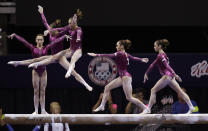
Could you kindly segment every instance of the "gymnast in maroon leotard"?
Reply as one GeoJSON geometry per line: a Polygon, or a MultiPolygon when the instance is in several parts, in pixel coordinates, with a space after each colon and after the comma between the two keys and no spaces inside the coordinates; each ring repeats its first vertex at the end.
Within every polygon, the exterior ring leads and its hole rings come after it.
{"type": "Polygon", "coordinates": [[[191,112],[195,109],[192,104],[189,97],[188,96],[181,88],[177,82],[176,80],[181,81],[179,82],[183,81],[181,79],[174,71],[170,66],[169,64],[169,60],[165,52],[164,51],[167,47],[169,45],[169,41],[165,39],[161,39],[163,40],[157,40],[154,44],[154,50],[159,53],[158,54],[157,57],[154,61],[149,67],[146,72],[144,76],[144,84],[148,79],[148,75],[154,66],[157,65],[162,76],[162,77],[155,85],[151,90],[151,94],[148,106],[148,108],[143,111],[142,114],[144,114],[151,113],[151,109],[153,105],[156,101],[156,93],[161,89],[168,85],[180,95],[188,105],[189,107],[189,111],[186,113],[193,113],[191,112]]]}
{"type": "MultiPolygon", "coordinates": [[[[59,54],[53,56],[53,58],[49,59],[51,60],[47,59],[45,60],[40,62],[34,63],[28,66],[31,67],[37,67],[43,65],[47,65],[53,63],[58,60],[60,60],[62,59],[61,55],[65,55],[67,59],[68,58],[71,57],[71,61],[68,67],[67,72],[65,76],[67,79],[71,74],[73,70],[74,70],[76,61],[82,56],[82,39],[83,33],[81,27],[78,27],[77,24],[77,19],[81,17],[82,15],[81,11],[79,10],[77,10],[77,12],[73,17],[69,19],[68,24],[69,22],[69,25],[61,28],[57,28],[51,29],[49,27],[48,33],[56,31],[68,33],[71,38],[70,39],[70,46],[69,50],[64,51],[59,53],[59,54]]],[[[62,64],[60,63],[65,69],[68,64],[66,66],[66,64],[62,62],[62,64]]],[[[43,20],[46,21],[43,15],[43,14],[42,10],[41,12],[43,20]]],[[[92,89],[88,86],[86,86],[86,87],[92,89]]],[[[43,22],[45,23],[47,22],[43,22]]]]}
{"type": "MultiPolygon", "coordinates": [[[[32,70],[32,80],[34,91],[34,104],[35,110],[34,114],[38,114],[38,110],[39,102],[40,101],[41,109],[41,113],[43,114],[47,113],[45,110],[45,90],[47,83],[47,74],[46,67],[44,66],[40,66],[37,68],[32,70]],[[39,98],[39,89],[40,91],[40,100],[39,98]]],[[[17,34],[13,34],[9,36],[8,37],[8,38],[13,39],[13,37],[14,37],[21,42],[27,47],[31,50],[33,59],[34,58],[38,58],[42,56],[43,56],[42,59],[45,57],[46,58],[49,56],[44,56],[48,54],[48,50],[55,45],[61,41],[63,41],[66,36],[65,35],[57,39],[44,47],[43,45],[44,41],[44,37],[42,34],[38,34],[36,37],[36,41],[37,45],[35,46],[28,42],[23,38],[17,35],[17,34]]],[[[31,63],[30,59],[25,61],[11,61],[7,63],[13,65],[15,66],[22,65],[27,65],[31,63]]]]}
{"type": "MultiPolygon", "coordinates": [[[[41,16],[42,20],[42,21],[44,25],[47,30],[50,30],[57,27],[58,26],[60,26],[60,21],[58,18],[56,21],[49,25],[43,11],[43,7],[39,5],[38,8],[38,10],[41,16]]],[[[66,29],[65,31],[61,31],[55,30],[47,33],[49,33],[49,42],[51,42],[62,36],[67,33],[66,29]]],[[[57,44],[52,47],[51,48],[51,53],[52,55],[57,53],[63,50],[63,47],[64,41],[59,41],[61,42],[57,44]]]]}
{"type": "Polygon", "coordinates": [[[108,100],[109,95],[111,90],[117,87],[122,86],[127,99],[128,100],[133,103],[142,108],[142,109],[146,109],[147,108],[141,101],[137,99],[132,96],[132,79],[131,74],[127,71],[127,67],[129,63],[129,60],[131,60],[143,62],[147,63],[148,62],[148,58],[142,58],[134,57],[124,51],[129,48],[131,44],[131,41],[129,40],[119,40],[116,45],[117,52],[113,54],[102,54],[88,53],[88,55],[93,56],[101,56],[114,58],[117,66],[118,67],[119,77],[115,79],[105,86],[104,92],[101,104],[100,105],[97,109],[94,110],[94,112],[97,112],[101,110],[103,111],[107,100],[108,100]]]}
{"type": "Polygon", "coordinates": [[[52,63],[56,63],[58,62],[61,66],[67,70],[69,70],[68,74],[66,76],[67,79],[70,75],[71,73],[75,78],[76,80],[85,86],[87,90],[92,91],[93,88],[87,84],[83,78],[74,70],[75,64],[75,63],[82,55],[82,31],[81,27],[78,27],[77,25],[77,21],[78,17],[82,15],[81,11],[78,8],[77,12],[73,17],[69,18],[68,25],[63,27],[59,28],[50,29],[49,32],[57,31],[62,34],[66,34],[66,33],[71,37],[67,37],[69,40],[70,38],[70,48],[69,48],[47,57],[42,57],[34,59],[28,60],[30,62],[29,67],[36,68],[40,66],[45,66],[52,63]],[[70,58],[71,56],[71,62],[69,63],[67,59],[68,58],[70,58]]]}

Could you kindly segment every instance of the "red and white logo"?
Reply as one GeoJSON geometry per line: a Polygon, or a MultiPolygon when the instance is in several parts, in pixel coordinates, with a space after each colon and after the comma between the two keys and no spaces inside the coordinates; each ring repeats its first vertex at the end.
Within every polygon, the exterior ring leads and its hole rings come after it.
{"type": "Polygon", "coordinates": [[[104,86],[106,85],[114,79],[115,79],[115,78],[117,74],[117,67],[115,63],[112,59],[105,57],[95,57],[90,63],[88,67],[88,73],[89,77],[95,84],[100,86],[104,86]]]}
{"type": "Polygon", "coordinates": [[[206,60],[202,61],[200,64],[200,62],[196,64],[191,67],[191,76],[194,77],[196,76],[198,78],[202,77],[200,76],[208,75],[208,64],[206,60]]]}

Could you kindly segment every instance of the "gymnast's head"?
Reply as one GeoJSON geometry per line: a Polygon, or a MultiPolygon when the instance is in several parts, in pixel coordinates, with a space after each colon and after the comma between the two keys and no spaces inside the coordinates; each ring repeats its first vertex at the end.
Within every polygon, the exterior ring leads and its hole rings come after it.
{"type": "Polygon", "coordinates": [[[162,40],[158,40],[154,42],[154,49],[157,53],[158,52],[161,50],[165,50],[169,44],[169,41],[166,39],[160,39],[162,40]]]}
{"type": "Polygon", "coordinates": [[[42,47],[44,42],[44,35],[42,34],[38,34],[37,33],[36,38],[37,47],[42,47]]]}
{"type": "Polygon", "coordinates": [[[131,44],[131,41],[127,39],[125,40],[119,40],[116,45],[117,52],[118,51],[124,51],[130,48],[131,44]]]}
{"type": "Polygon", "coordinates": [[[61,27],[61,20],[60,19],[56,19],[55,21],[50,24],[50,28],[56,28],[61,27]]]}
{"type": "MultiPolygon", "coordinates": [[[[58,19],[57,20],[50,24],[50,29],[61,27],[61,21],[62,20],[58,19]]],[[[57,36],[59,32],[57,31],[59,30],[52,30],[54,31],[50,31],[51,36],[53,37],[57,36]]]]}
{"type": "Polygon", "coordinates": [[[68,23],[70,29],[74,29],[78,26],[77,25],[78,20],[82,19],[82,17],[83,15],[81,10],[79,9],[77,9],[77,11],[74,15],[74,16],[69,18],[68,23]]]}
{"type": "Polygon", "coordinates": [[[61,112],[61,108],[59,103],[57,102],[51,102],[50,105],[50,112],[53,114],[60,114],[61,112]]]}

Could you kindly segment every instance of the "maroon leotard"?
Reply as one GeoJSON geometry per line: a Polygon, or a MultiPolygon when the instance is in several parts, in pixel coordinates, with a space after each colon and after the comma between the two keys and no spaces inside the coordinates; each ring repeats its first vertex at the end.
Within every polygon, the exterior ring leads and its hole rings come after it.
{"type": "Polygon", "coordinates": [[[117,51],[116,53],[112,54],[99,54],[96,56],[101,56],[106,57],[115,58],[115,61],[118,68],[119,75],[120,77],[127,76],[131,77],[131,74],[127,71],[127,67],[129,64],[129,59],[132,60],[137,61],[141,61],[141,58],[131,56],[131,55],[125,52],[117,51]]]}
{"type": "MultiPolygon", "coordinates": [[[[37,58],[48,54],[48,50],[56,44],[59,43],[59,42],[64,40],[65,36],[63,36],[55,40],[46,46],[40,49],[36,47],[30,43],[25,40],[25,39],[20,36],[16,34],[15,33],[14,37],[21,42],[27,47],[31,50],[32,54],[33,59],[34,58],[37,58]]],[[[33,69],[40,75],[38,76],[42,76],[42,73],[45,71],[46,67],[44,66],[40,66],[36,69],[33,69]]]]}
{"type": "Polygon", "coordinates": [[[159,69],[161,75],[164,76],[162,75],[167,75],[171,77],[174,77],[175,72],[174,71],[170,66],[169,64],[169,60],[166,54],[165,53],[162,53],[158,54],[156,59],[154,61],[149,67],[146,72],[147,76],[149,73],[155,65],[157,65],[159,69]]]}

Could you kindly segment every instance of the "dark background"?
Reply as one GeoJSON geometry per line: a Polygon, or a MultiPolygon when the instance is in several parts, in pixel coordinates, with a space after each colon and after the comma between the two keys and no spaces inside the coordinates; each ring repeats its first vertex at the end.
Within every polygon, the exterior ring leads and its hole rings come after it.
{"type": "Polygon", "coordinates": [[[93,26],[116,26],[120,25],[124,26],[128,25],[129,26],[160,25],[169,25],[173,26],[180,25],[178,26],[185,25],[185,26],[189,25],[193,26],[198,25],[208,25],[208,9],[207,7],[208,1],[203,0],[201,1],[194,1],[182,0],[178,1],[156,0],[158,1],[152,0],[142,1],[134,0],[130,1],[124,0],[125,1],[115,0],[104,0],[100,1],[94,0],[89,1],[77,0],[61,0],[57,1],[45,0],[38,0],[34,1],[30,0],[18,0],[17,3],[17,25],[39,25],[41,24],[38,18],[37,5],[39,4],[45,7],[45,13],[48,19],[48,20],[52,21],[59,18],[66,22],[68,18],[72,16],[78,7],[83,11],[84,17],[82,25],[93,26]]]}
{"type": "MultiPolygon", "coordinates": [[[[83,53],[91,52],[102,53],[110,53],[115,52],[115,45],[118,40],[123,39],[130,39],[133,44],[128,52],[132,54],[136,53],[140,54],[147,53],[154,53],[153,46],[154,41],[159,39],[166,38],[170,41],[170,45],[167,50],[167,53],[190,54],[196,54],[207,53],[208,45],[208,1],[189,1],[185,0],[177,1],[158,0],[140,1],[120,1],[116,0],[94,1],[77,1],[61,0],[57,1],[51,0],[38,1],[30,0],[18,0],[17,5],[16,22],[10,23],[2,27],[4,32],[8,35],[14,32],[22,36],[31,43],[35,44],[35,38],[36,34],[41,33],[45,30],[39,14],[37,10],[37,4],[43,5],[45,14],[49,24],[59,17],[62,21],[62,26],[66,25],[69,17],[79,8],[83,11],[84,17],[79,23],[82,28],[84,33],[83,44],[83,53]]],[[[15,58],[30,58],[30,51],[16,40],[7,40],[7,55],[1,58],[1,69],[10,70],[6,73],[0,75],[9,79],[5,82],[15,83],[15,81],[21,81],[23,85],[15,85],[8,87],[4,86],[5,79],[1,79],[0,98],[0,105],[3,109],[3,113],[25,114],[33,112],[33,92],[32,83],[28,84],[31,77],[31,70],[24,67],[14,68],[5,64],[10,60],[19,60],[15,58]]],[[[71,83],[75,79],[71,78],[64,83],[60,83],[60,87],[47,87],[46,96],[46,109],[49,113],[49,103],[53,101],[59,101],[62,107],[62,113],[71,113],[80,114],[91,113],[91,109],[99,97],[99,93],[103,91],[103,87],[95,87],[93,92],[88,92],[83,86],[78,83],[71,83]]],[[[195,100],[198,104],[201,113],[207,113],[208,110],[207,101],[208,86],[200,87],[188,87],[185,82],[181,84],[186,88],[191,99],[195,100]]],[[[124,109],[127,103],[121,87],[112,91],[113,101],[119,105],[118,113],[124,113],[124,109]]],[[[48,77],[55,79],[58,78],[64,78],[65,71],[59,65],[55,64],[48,67],[48,77]]],[[[103,130],[91,126],[72,126],[71,130],[103,130]]],[[[158,93],[158,96],[163,96],[167,94],[173,94],[176,101],[177,97],[175,92],[168,88],[158,93]]],[[[31,130],[33,126],[14,126],[16,130],[31,130]]],[[[200,129],[206,129],[207,125],[193,125],[191,130],[200,129]]],[[[145,87],[145,98],[149,100],[149,95],[151,87],[145,87]]],[[[129,130],[137,125],[128,127],[123,126],[115,128],[121,130],[129,130]]],[[[186,64],[186,59],[184,62],[176,63],[176,66],[186,64]]],[[[134,86],[134,88],[138,88],[143,87],[142,83],[134,86]]],[[[69,42],[65,44],[65,48],[69,48],[69,42]]],[[[48,38],[46,37],[45,44],[48,44],[48,38]]],[[[7,130],[3,126],[0,130],[7,130]]],[[[49,85],[53,82],[48,81],[49,85]]],[[[53,81],[57,84],[59,81],[53,81]]],[[[77,67],[82,68],[79,64],[77,67]]],[[[100,126],[102,129],[104,126],[100,126]]]]}

